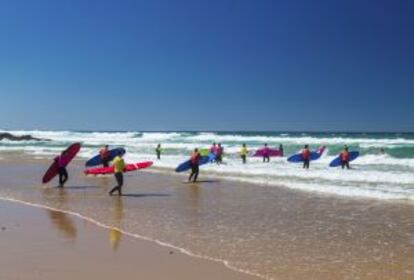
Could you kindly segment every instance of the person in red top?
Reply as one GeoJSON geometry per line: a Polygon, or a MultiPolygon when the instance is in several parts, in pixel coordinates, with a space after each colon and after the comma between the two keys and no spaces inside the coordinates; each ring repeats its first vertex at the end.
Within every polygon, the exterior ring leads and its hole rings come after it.
{"type": "Polygon", "coordinates": [[[347,169],[350,169],[349,162],[349,153],[348,148],[345,144],[344,149],[341,153],[340,156],[341,162],[341,166],[343,170],[346,166],[347,169]]]}
{"type": "Polygon", "coordinates": [[[201,155],[198,150],[197,147],[192,154],[190,159],[191,161],[191,173],[188,179],[189,183],[193,178],[193,182],[196,182],[199,172],[199,163],[201,159],[201,155]],[[194,179],[193,177],[194,175],[194,179]]]}
{"type": "Polygon", "coordinates": [[[210,148],[210,153],[216,154],[217,147],[215,141],[210,148]]]}
{"type": "Polygon", "coordinates": [[[264,144],[263,153],[263,162],[270,162],[270,149],[268,148],[268,144],[266,143],[264,144]]]}
{"type": "Polygon", "coordinates": [[[309,146],[307,145],[305,145],[303,150],[302,151],[302,156],[304,161],[303,162],[303,168],[309,169],[310,159],[311,151],[310,153],[309,146]]]}
{"type": "Polygon", "coordinates": [[[108,167],[109,165],[110,152],[108,148],[108,145],[105,145],[100,151],[99,153],[102,159],[102,161],[103,167],[108,167]]]}

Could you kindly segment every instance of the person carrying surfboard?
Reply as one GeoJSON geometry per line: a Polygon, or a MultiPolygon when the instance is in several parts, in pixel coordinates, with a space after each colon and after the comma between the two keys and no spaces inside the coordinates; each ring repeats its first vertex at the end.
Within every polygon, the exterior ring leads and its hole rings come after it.
{"type": "Polygon", "coordinates": [[[55,158],[58,168],[59,182],[59,187],[64,187],[64,185],[68,179],[68,173],[66,167],[65,157],[68,156],[68,150],[64,150],[60,155],[55,158]]]}
{"type": "Polygon", "coordinates": [[[305,145],[303,151],[302,149],[303,164],[303,168],[308,169],[309,169],[310,161],[311,151],[310,153],[309,146],[307,145],[305,145]]]}
{"type": "Polygon", "coordinates": [[[215,141],[210,148],[210,153],[216,154],[217,147],[215,141]]]}
{"type": "Polygon", "coordinates": [[[268,148],[268,144],[266,143],[264,144],[263,153],[263,162],[270,162],[270,149],[268,148]]]}
{"type": "Polygon", "coordinates": [[[105,145],[100,151],[99,153],[101,157],[102,161],[103,167],[108,167],[109,165],[110,157],[110,153],[108,145],[105,145]]]}
{"type": "Polygon", "coordinates": [[[191,161],[191,173],[188,179],[189,183],[193,178],[193,182],[196,182],[199,174],[199,164],[201,159],[201,155],[197,148],[196,148],[192,154],[190,159],[191,161]],[[194,179],[193,177],[194,175],[194,179]]]}
{"type": "Polygon", "coordinates": [[[350,169],[349,160],[350,162],[350,155],[348,150],[348,146],[346,145],[345,145],[343,150],[340,155],[341,162],[341,166],[343,170],[346,166],[347,169],[350,169]]]}
{"type": "Polygon", "coordinates": [[[162,150],[161,148],[161,144],[158,144],[155,150],[156,151],[157,159],[160,160],[161,158],[161,154],[162,150]]]}
{"type": "Polygon", "coordinates": [[[212,146],[211,146],[209,151],[211,151],[209,152],[215,155],[215,156],[214,160],[211,162],[216,162],[217,158],[216,155],[217,157],[217,146],[215,142],[213,142],[212,146]]]}
{"type": "Polygon", "coordinates": [[[220,142],[217,146],[216,153],[216,162],[217,164],[221,164],[222,162],[224,152],[224,148],[222,146],[220,142]]]}
{"type": "Polygon", "coordinates": [[[242,146],[240,153],[240,155],[242,159],[243,164],[246,164],[246,159],[248,154],[248,150],[245,143],[243,143],[242,146]]]}
{"type": "Polygon", "coordinates": [[[284,155],[284,149],[282,144],[279,145],[280,156],[283,157],[284,155]]]}
{"type": "Polygon", "coordinates": [[[122,196],[123,176],[125,165],[124,159],[121,157],[124,155],[120,152],[118,152],[118,155],[114,158],[113,162],[114,170],[114,174],[117,184],[109,193],[110,197],[113,193],[113,192],[118,191],[120,197],[121,196],[122,196]]]}

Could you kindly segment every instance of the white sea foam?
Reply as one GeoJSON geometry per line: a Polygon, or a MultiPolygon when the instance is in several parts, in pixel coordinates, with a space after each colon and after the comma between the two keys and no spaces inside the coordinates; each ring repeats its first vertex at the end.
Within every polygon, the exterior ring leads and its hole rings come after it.
{"type": "Polygon", "coordinates": [[[149,160],[155,160],[154,167],[166,168],[172,172],[177,165],[187,159],[194,148],[208,148],[212,142],[222,142],[225,149],[225,159],[226,165],[218,166],[214,164],[202,167],[202,171],[217,176],[260,184],[281,185],[302,190],[335,193],[339,195],[351,195],[369,197],[370,193],[373,198],[386,197],[390,199],[412,199],[412,191],[414,187],[414,158],[399,158],[386,154],[373,153],[372,148],[383,147],[388,149],[399,148],[411,149],[414,145],[414,139],[406,139],[401,137],[381,138],[368,138],[349,136],[318,137],[306,134],[296,136],[291,134],[265,135],[225,134],[209,133],[159,132],[83,132],[61,131],[7,131],[17,135],[30,134],[35,137],[48,139],[52,141],[25,141],[21,142],[5,141],[0,141],[0,152],[22,152],[39,157],[51,157],[57,154],[71,142],[83,142],[79,156],[86,159],[96,155],[101,145],[108,144],[113,147],[121,146],[127,149],[126,160],[130,162],[149,160]],[[252,151],[261,147],[266,142],[273,147],[277,147],[279,143],[283,143],[288,153],[294,153],[306,142],[315,148],[326,144],[328,148],[320,160],[311,163],[311,170],[303,170],[299,164],[288,163],[285,158],[273,158],[270,164],[263,164],[261,158],[249,158],[247,166],[242,164],[239,155],[240,147],[243,142],[248,143],[248,148],[252,151]],[[338,168],[330,168],[329,163],[336,157],[330,153],[330,149],[339,151],[344,143],[358,147],[361,151],[361,156],[351,164],[354,169],[349,171],[338,168]],[[154,149],[157,143],[161,143],[164,150],[161,161],[156,160],[154,149]]]}

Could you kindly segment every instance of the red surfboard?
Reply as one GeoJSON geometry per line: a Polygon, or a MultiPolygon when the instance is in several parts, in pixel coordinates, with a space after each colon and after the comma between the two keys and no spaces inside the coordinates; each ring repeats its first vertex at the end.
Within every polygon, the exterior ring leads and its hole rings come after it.
{"type": "MultiPolygon", "coordinates": [[[[79,151],[81,147],[81,143],[74,143],[65,150],[67,150],[67,154],[63,160],[64,161],[64,165],[67,166],[73,159],[79,151]]],[[[51,180],[57,175],[59,171],[58,169],[58,165],[56,161],[54,161],[44,175],[42,179],[42,181],[44,184],[49,182],[51,180]]]]}
{"type": "MultiPolygon", "coordinates": [[[[114,166],[109,166],[111,167],[105,167],[97,168],[87,169],[83,172],[87,175],[98,175],[109,174],[114,173],[114,166]]],[[[148,161],[146,162],[140,162],[132,164],[127,164],[124,170],[124,172],[128,172],[137,170],[147,168],[153,165],[153,161],[148,161]]]]}

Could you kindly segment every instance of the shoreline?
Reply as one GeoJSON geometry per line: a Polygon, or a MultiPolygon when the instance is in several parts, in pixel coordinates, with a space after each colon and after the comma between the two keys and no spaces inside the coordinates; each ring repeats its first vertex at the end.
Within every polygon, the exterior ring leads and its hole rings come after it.
{"type": "MultiPolygon", "coordinates": [[[[201,168],[199,177],[204,177],[215,180],[218,180],[234,184],[251,184],[260,187],[267,187],[282,188],[294,192],[303,192],[311,195],[331,197],[336,199],[343,199],[358,200],[362,201],[366,200],[379,201],[386,203],[400,203],[414,206],[414,197],[408,198],[402,195],[398,196],[394,194],[390,196],[384,196],[380,194],[374,195],[371,193],[358,193],[358,195],[352,194],[345,190],[343,191],[339,188],[332,190],[328,188],[323,190],[317,188],[301,187],[298,184],[293,187],[282,183],[262,182],[246,179],[247,178],[240,179],[239,174],[223,173],[213,170],[204,170],[201,168]]],[[[17,163],[23,161],[28,161],[41,162],[47,165],[52,161],[44,156],[39,156],[28,154],[21,152],[17,153],[13,152],[5,153],[6,157],[0,157],[0,161],[9,161],[17,163]]],[[[154,164],[150,168],[139,170],[140,173],[153,174],[160,174],[160,175],[184,179],[186,178],[186,172],[180,173],[176,173],[172,167],[156,166],[156,160],[153,160],[154,164]]],[[[87,158],[81,157],[73,159],[72,164],[76,164],[84,167],[83,164],[87,158]]],[[[94,178],[113,177],[107,175],[103,176],[97,175],[87,175],[88,178],[94,178]]],[[[298,171],[302,171],[299,167],[298,171]]]]}
{"type": "Polygon", "coordinates": [[[176,250],[182,254],[186,255],[189,257],[211,262],[216,263],[222,265],[226,268],[236,273],[240,273],[245,274],[249,276],[256,277],[254,279],[269,279],[261,275],[255,274],[248,271],[243,270],[230,266],[227,261],[213,258],[206,256],[198,255],[191,252],[183,248],[178,247],[171,244],[147,237],[125,231],[119,228],[104,224],[100,222],[76,212],[59,209],[25,201],[11,198],[0,197],[0,204],[6,202],[14,203],[43,210],[47,210],[64,213],[81,220],[83,220],[105,230],[115,230],[119,232],[123,235],[143,241],[152,243],[165,248],[176,250]]]}
{"type": "MultiPolygon", "coordinates": [[[[37,213],[30,213],[31,219],[38,219],[41,211],[51,211],[66,214],[78,220],[82,220],[96,227],[82,230],[90,231],[93,236],[98,238],[102,231],[114,231],[119,232],[120,236],[124,236],[128,239],[123,238],[123,243],[131,243],[131,246],[136,248],[122,249],[129,250],[129,254],[134,254],[134,249],[147,251],[154,250],[159,258],[159,251],[164,251],[168,249],[168,254],[177,258],[184,259],[184,264],[190,261],[185,259],[192,259],[192,265],[196,265],[198,269],[190,269],[194,271],[182,274],[189,268],[183,267],[176,267],[175,261],[170,261],[174,264],[161,265],[171,269],[172,265],[175,271],[179,270],[181,274],[186,277],[181,279],[192,279],[196,276],[199,279],[214,279],[210,277],[220,277],[215,279],[243,279],[250,280],[263,278],[245,271],[241,271],[227,266],[225,262],[194,255],[178,247],[145,237],[134,234],[106,225],[77,213],[54,208],[28,202],[6,198],[0,198],[0,207],[4,212],[4,208],[21,208],[16,211],[6,210],[10,216],[7,218],[13,220],[5,222],[9,224],[15,223],[15,227],[20,227],[25,228],[26,224],[20,222],[16,222],[17,218],[12,216],[16,216],[16,212],[29,212],[22,208],[35,208],[37,213]],[[16,206],[6,205],[9,203],[16,206]],[[132,244],[134,239],[137,241],[132,244]],[[201,276],[198,273],[202,271],[201,276]]],[[[2,219],[2,231],[10,231],[12,226],[4,226],[5,221],[2,219]]],[[[45,239],[35,233],[31,232],[32,240],[45,239]]],[[[13,273],[3,268],[0,275],[10,273],[19,275],[21,271],[13,273]]],[[[158,276],[154,273],[154,276],[148,279],[166,279],[158,276]]],[[[131,275],[140,271],[131,271],[127,274],[131,275]]],[[[22,246],[31,247],[27,242],[22,246]]],[[[71,274],[67,279],[72,279],[74,278],[71,274]]],[[[27,279],[20,276],[15,279],[27,279]]],[[[8,243],[15,242],[9,238],[8,243]]],[[[55,278],[42,278],[39,279],[57,279],[55,278]]],[[[55,242],[48,240],[48,244],[55,242]]],[[[81,228],[78,225],[77,232],[81,228]]],[[[66,279],[65,276],[58,279],[66,279]]],[[[33,227],[29,230],[33,232],[33,227]]],[[[174,274],[167,275],[173,277],[174,274]]],[[[150,255],[155,254],[152,251],[150,255]]],[[[113,279],[111,278],[102,278],[105,279],[113,279]]],[[[0,264],[2,258],[0,256],[0,264]]],[[[150,262],[155,262],[155,259],[150,262]]]]}
{"type": "Polygon", "coordinates": [[[198,184],[184,184],[182,176],[147,172],[131,172],[125,177],[124,197],[109,197],[106,192],[114,183],[112,177],[85,177],[82,172],[82,160],[74,161],[69,168],[70,178],[66,187],[62,189],[51,187],[56,182],[43,187],[37,180],[51,162],[47,160],[30,159],[0,160],[1,196],[69,213],[107,228],[116,228],[128,235],[174,248],[189,256],[216,261],[231,269],[268,279],[301,279],[310,273],[314,275],[313,279],[349,279],[345,276],[356,267],[361,279],[377,279],[364,274],[368,272],[375,276],[387,275],[389,279],[409,279],[412,273],[406,261],[413,254],[408,250],[414,243],[414,237],[409,231],[410,226],[414,225],[412,205],[401,203],[384,203],[378,200],[356,199],[290,190],[283,187],[277,188],[223,180],[210,180],[208,176],[198,184]],[[407,268],[405,272],[388,268],[387,261],[407,268]],[[375,261],[374,255],[379,253],[383,261],[375,261]],[[379,271],[370,271],[376,267],[379,271]],[[364,262],[371,265],[365,267],[364,262]]]}

